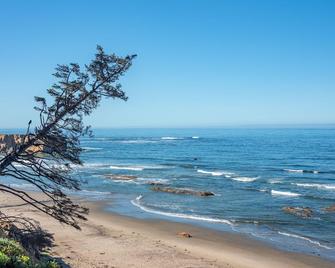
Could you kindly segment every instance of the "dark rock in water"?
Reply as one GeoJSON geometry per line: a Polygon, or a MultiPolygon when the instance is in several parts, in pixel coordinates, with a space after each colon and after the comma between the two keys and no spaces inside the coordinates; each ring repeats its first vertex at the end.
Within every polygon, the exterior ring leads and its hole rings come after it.
{"type": "Polygon", "coordinates": [[[320,173],[318,171],[308,170],[303,170],[303,173],[314,173],[312,174],[320,173]]]}
{"type": "Polygon", "coordinates": [[[214,196],[215,194],[211,192],[207,191],[199,191],[201,192],[196,192],[197,195],[204,196],[214,196]]]}
{"type": "Polygon", "coordinates": [[[332,205],[328,207],[327,206],[324,210],[328,212],[335,212],[335,204],[333,205],[332,205]]]}
{"type": "Polygon", "coordinates": [[[313,212],[311,208],[307,207],[292,207],[288,206],[290,207],[283,207],[282,210],[287,213],[295,215],[295,216],[307,218],[311,217],[313,214],[313,212]]]}
{"type": "Polygon", "coordinates": [[[130,175],[121,175],[111,174],[109,175],[105,175],[105,177],[115,180],[133,180],[137,178],[136,176],[130,175]]]}
{"type": "Polygon", "coordinates": [[[155,186],[162,186],[167,185],[167,184],[160,182],[156,182],[152,181],[147,183],[150,185],[155,186]]]}
{"type": "Polygon", "coordinates": [[[151,187],[151,190],[155,191],[171,193],[176,194],[184,194],[200,196],[213,196],[214,194],[214,193],[206,191],[197,191],[188,189],[180,188],[164,187],[154,186],[156,187],[151,187]]]}

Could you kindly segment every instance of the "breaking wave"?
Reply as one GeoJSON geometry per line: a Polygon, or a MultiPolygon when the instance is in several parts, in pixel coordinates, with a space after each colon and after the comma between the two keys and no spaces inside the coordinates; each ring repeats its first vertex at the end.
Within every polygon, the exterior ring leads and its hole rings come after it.
{"type": "Polygon", "coordinates": [[[207,174],[214,176],[224,176],[228,178],[229,178],[233,175],[235,174],[231,172],[221,171],[208,171],[200,169],[197,170],[198,173],[207,174]]]}
{"type": "Polygon", "coordinates": [[[200,173],[205,174],[209,174],[213,176],[220,176],[224,175],[224,172],[220,172],[216,171],[212,172],[213,171],[207,171],[200,169],[198,169],[197,172],[200,173]]]}
{"type": "Polygon", "coordinates": [[[301,196],[301,194],[290,192],[285,191],[281,191],[271,190],[271,194],[273,195],[286,196],[296,197],[301,196]]]}
{"type": "Polygon", "coordinates": [[[154,183],[167,185],[169,184],[169,180],[167,179],[157,179],[141,178],[137,178],[138,181],[142,184],[154,184],[154,183]]]}
{"type": "Polygon", "coordinates": [[[161,140],[179,140],[184,139],[179,137],[165,136],[167,137],[161,137],[161,140]]]}
{"type": "MultiPolygon", "coordinates": [[[[87,169],[103,167],[106,168],[110,165],[103,163],[84,163],[83,165],[71,164],[70,165],[71,168],[76,169],[87,169]]],[[[66,168],[66,166],[62,165],[54,165],[55,167],[66,168]]]]}
{"type": "Polygon", "coordinates": [[[335,190],[335,184],[324,184],[308,183],[293,183],[291,184],[296,185],[302,187],[306,187],[322,189],[331,190],[335,190]]]}
{"type": "Polygon", "coordinates": [[[333,249],[333,248],[323,245],[319,242],[314,240],[312,240],[306,237],[301,236],[294,234],[283,232],[278,231],[279,234],[286,236],[295,238],[308,241],[308,242],[318,246],[322,248],[329,249],[333,249]]]}
{"type": "MultiPolygon", "coordinates": [[[[144,185],[148,184],[147,185],[153,184],[152,185],[156,184],[163,185],[169,185],[169,180],[165,179],[158,179],[140,178],[135,178],[137,179],[129,180],[115,179],[111,180],[113,182],[115,182],[123,184],[131,184],[144,185]]],[[[107,181],[111,182],[110,181],[110,180],[107,181]]]]}
{"type": "Polygon", "coordinates": [[[145,169],[143,167],[133,166],[111,166],[108,168],[118,170],[126,170],[137,171],[141,171],[145,169]]]}
{"type": "Polygon", "coordinates": [[[165,216],[177,218],[189,219],[208,222],[219,223],[227,224],[231,226],[235,224],[231,221],[223,219],[212,218],[203,216],[194,215],[190,215],[179,213],[165,212],[152,209],[140,204],[140,200],[144,197],[141,195],[135,198],[135,200],[131,200],[131,203],[135,206],[146,212],[165,216]]]}
{"type": "Polygon", "coordinates": [[[258,179],[257,177],[235,177],[230,179],[241,182],[252,182],[258,179]]]}

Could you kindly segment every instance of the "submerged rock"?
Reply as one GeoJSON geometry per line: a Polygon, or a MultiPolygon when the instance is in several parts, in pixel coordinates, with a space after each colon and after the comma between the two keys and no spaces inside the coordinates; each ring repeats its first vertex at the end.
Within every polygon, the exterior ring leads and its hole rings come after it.
{"type": "Polygon", "coordinates": [[[328,207],[327,206],[324,210],[328,212],[335,212],[335,204],[333,205],[332,205],[328,207]]]}
{"type": "Polygon", "coordinates": [[[197,191],[189,189],[181,188],[164,187],[154,186],[155,187],[151,187],[151,190],[155,191],[171,193],[176,194],[184,194],[200,196],[213,196],[214,194],[214,193],[207,191],[197,191]]]}
{"type": "Polygon", "coordinates": [[[148,184],[154,186],[164,186],[165,184],[165,186],[168,184],[160,182],[151,181],[146,184],[148,184]]]}
{"type": "Polygon", "coordinates": [[[288,206],[290,207],[283,207],[282,210],[287,213],[295,215],[295,216],[307,218],[312,216],[313,214],[313,212],[311,208],[307,207],[292,207],[288,206]]]}
{"type": "Polygon", "coordinates": [[[106,175],[104,176],[110,179],[117,180],[133,180],[137,178],[137,176],[129,175],[124,175],[108,174],[110,175],[106,175]]]}

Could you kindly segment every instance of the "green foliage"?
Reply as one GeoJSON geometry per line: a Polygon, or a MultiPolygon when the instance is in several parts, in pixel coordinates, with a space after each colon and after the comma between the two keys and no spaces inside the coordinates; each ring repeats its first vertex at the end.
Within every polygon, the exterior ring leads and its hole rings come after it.
{"type": "Polygon", "coordinates": [[[0,267],[7,267],[5,266],[9,263],[10,259],[8,256],[0,251],[0,267]]]}
{"type": "Polygon", "coordinates": [[[5,238],[0,238],[0,267],[3,268],[61,268],[54,260],[48,260],[37,262],[32,260],[32,258],[27,255],[27,253],[18,242],[5,238]]]}
{"type": "Polygon", "coordinates": [[[49,261],[42,262],[36,265],[34,268],[60,268],[60,266],[53,260],[49,261]]]}
{"type": "Polygon", "coordinates": [[[10,256],[16,257],[22,255],[26,254],[25,253],[24,249],[16,242],[13,240],[12,240],[5,238],[0,238],[0,252],[4,253],[5,255],[10,256]]]}

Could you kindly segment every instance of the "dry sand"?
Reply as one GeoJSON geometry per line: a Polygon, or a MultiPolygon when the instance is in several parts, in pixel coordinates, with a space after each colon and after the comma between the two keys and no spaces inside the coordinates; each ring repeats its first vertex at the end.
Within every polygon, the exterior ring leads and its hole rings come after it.
{"type": "Polygon", "coordinates": [[[1,211],[12,214],[32,217],[40,222],[43,228],[54,234],[55,244],[49,251],[53,256],[61,258],[69,267],[80,268],[103,267],[144,267],[148,268],[181,267],[267,267],[275,268],[294,267],[335,267],[335,263],[328,262],[319,258],[302,254],[284,252],[270,247],[265,244],[247,238],[241,235],[219,232],[184,224],[162,221],[153,221],[141,220],[104,212],[101,203],[85,202],[86,206],[90,207],[91,211],[87,222],[83,222],[81,232],[70,227],[62,225],[54,220],[31,207],[25,206],[15,206],[21,202],[1,192],[1,211]],[[192,234],[191,239],[176,235],[180,232],[186,232],[192,234]]]}

